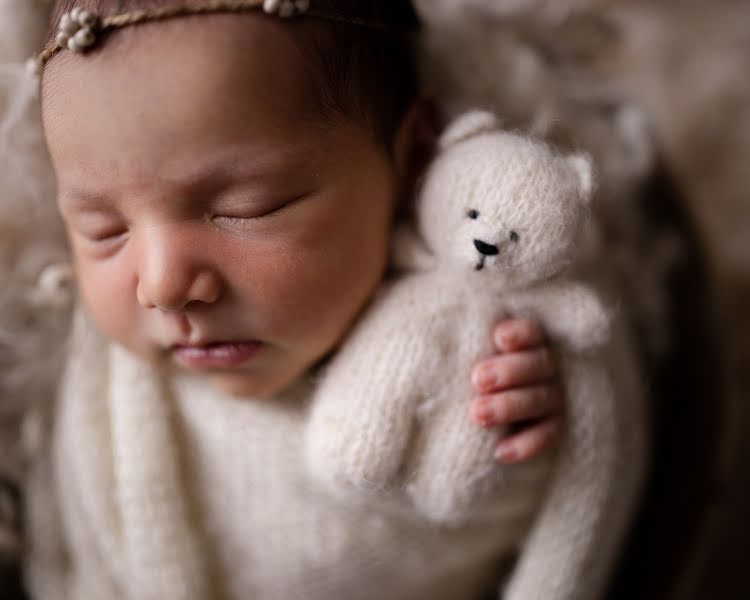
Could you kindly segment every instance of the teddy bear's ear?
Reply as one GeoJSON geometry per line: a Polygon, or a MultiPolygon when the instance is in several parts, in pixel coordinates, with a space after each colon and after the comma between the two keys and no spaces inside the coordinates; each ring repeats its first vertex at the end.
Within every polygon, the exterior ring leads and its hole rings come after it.
{"type": "Polygon", "coordinates": [[[439,145],[441,149],[445,149],[467,139],[480,134],[497,130],[502,126],[497,116],[492,112],[481,110],[474,110],[464,113],[458,117],[448,125],[442,134],[439,141],[439,145]]]}
{"type": "Polygon", "coordinates": [[[573,170],[578,180],[578,187],[580,194],[580,198],[584,204],[590,204],[593,195],[595,184],[593,164],[590,156],[586,154],[576,154],[566,158],[566,161],[573,170]]]}

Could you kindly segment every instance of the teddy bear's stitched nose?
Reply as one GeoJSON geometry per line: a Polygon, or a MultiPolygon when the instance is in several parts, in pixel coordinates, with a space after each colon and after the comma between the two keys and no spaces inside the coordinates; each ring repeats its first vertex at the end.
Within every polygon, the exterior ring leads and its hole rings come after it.
{"type": "Polygon", "coordinates": [[[483,255],[487,256],[498,255],[499,251],[498,247],[475,239],[474,244],[477,250],[483,255]]]}

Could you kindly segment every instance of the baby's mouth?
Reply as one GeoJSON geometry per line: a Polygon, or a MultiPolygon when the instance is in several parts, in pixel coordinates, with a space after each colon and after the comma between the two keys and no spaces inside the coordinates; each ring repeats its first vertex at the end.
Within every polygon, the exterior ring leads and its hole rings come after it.
{"type": "Polygon", "coordinates": [[[226,369],[239,366],[252,358],[264,345],[260,342],[252,340],[250,341],[222,341],[196,345],[176,345],[172,347],[173,355],[178,362],[191,369],[226,369]]]}

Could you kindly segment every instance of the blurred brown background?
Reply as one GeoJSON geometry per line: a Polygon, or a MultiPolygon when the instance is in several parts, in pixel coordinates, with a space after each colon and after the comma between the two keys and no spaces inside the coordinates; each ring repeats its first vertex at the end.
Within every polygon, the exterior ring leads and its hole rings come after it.
{"type": "MultiPolygon", "coordinates": [[[[658,147],[704,252],[716,311],[710,315],[707,325],[718,341],[718,348],[705,347],[705,352],[719,352],[726,389],[714,382],[715,394],[707,393],[703,401],[717,406],[704,408],[716,421],[718,433],[711,449],[715,476],[707,483],[705,512],[694,536],[680,542],[694,545],[674,585],[662,588],[665,597],[691,599],[750,599],[747,571],[750,566],[750,376],[750,3],[740,0],[620,1],[579,3],[601,19],[600,27],[614,27],[616,42],[599,46],[594,36],[582,36],[577,51],[589,54],[606,76],[620,82],[623,90],[639,101],[649,115],[658,147]]],[[[676,512],[692,498],[679,496],[679,490],[663,490],[676,512]]],[[[669,556],[652,555],[653,571],[658,573],[660,562],[669,563],[669,556]]],[[[693,295],[704,291],[687,288],[680,291],[686,304],[693,295]]],[[[699,353],[691,360],[696,371],[706,367],[699,353]]],[[[678,397],[672,424],[681,427],[678,397]]],[[[700,422],[684,425],[700,436],[700,422]]],[[[688,446],[683,450],[686,461],[692,457],[688,446]]],[[[660,548],[669,553],[669,545],[663,542],[660,548]]],[[[694,439],[699,448],[706,440],[694,439]]],[[[671,460],[680,461],[680,452],[671,460]]]]}
{"type": "MultiPolygon", "coordinates": [[[[675,597],[688,598],[750,598],[747,570],[750,562],[750,377],[750,2],[740,1],[624,1],[605,3],[601,10],[623,29],[619,56],[607,66],[615,73],[621,73],[628,90],[643,103],[652,117],[656,136],[666,162],[677,183],[703,243],[715,288],[718,311],[715,327],[723,345],[728,388],[718,457],[720,477],[693,570],[688,569],[675,597]]],[[[716,403],[722,400],[717,389],[716,403]]]]}
{"type": "Polygon", "coordinates": [[[725,402],[718,453],[719,471],[709,516],[694,557],[694,566],[687,569],[674,597],[696,599],[727,598],[750,598],[747,570],[750,565],[750,382],[750,8],[750,3],[742,1],[694,1],[614,2],[606,9],[623,28],[625,45],[620,64],[612,65],[624,72],[629,90],[644,103],[653,118],[657,138],[665,159],[678,184],[704,246],[716,294],[718,312],[715,327],[722,344],[728,395],[723,401],[717,389],[716,402],[725,402]]]}

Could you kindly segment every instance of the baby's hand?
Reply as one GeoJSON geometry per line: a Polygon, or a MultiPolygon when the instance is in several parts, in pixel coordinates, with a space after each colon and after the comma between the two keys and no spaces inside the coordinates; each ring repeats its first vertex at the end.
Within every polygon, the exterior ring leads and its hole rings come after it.
{"type": "Polygon", "coordinates": [[[540,325],[532,320],[516,318],[503,321],[494,329],[493,340],[499,353],[476,364],[471,373],[472,383],[479,396],[472,401],[470,411],[473,420],[479,427],[488,428],[502,426],[510,426],[513,433],[499,444],[495,454],[497,459],[506,463],[522,462],[535,457],[558,441],[560,434],[564,409],[562,387],[557,376],[557,363],[547,343],[540,325]]]}

